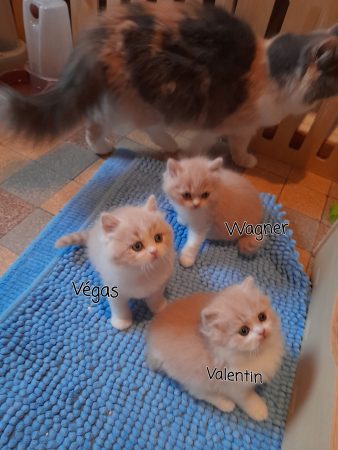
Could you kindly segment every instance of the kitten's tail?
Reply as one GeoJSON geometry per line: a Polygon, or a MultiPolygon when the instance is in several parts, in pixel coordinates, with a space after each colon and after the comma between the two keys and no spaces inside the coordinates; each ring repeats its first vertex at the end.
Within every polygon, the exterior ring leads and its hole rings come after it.
{"type": "Polygon", "coordinates": [[[55,243],[55,247],[58,248],[62,248],[62,247],[78,245],[82,246],[86,246],[87,244],[88,235],[88,231],[84,231],[82,232],[77,232],[67,235],[63,236],[55,243]]]}
{"type": "Polygon", "coordinates": [[[106,37],[107,32],[103,25],[86,34],[73,51],[62,76],[56,84],[44,93],[32,96],[26,97],[12,89],[5,87],[0,87],[0,124],[4,131],[14,135],[20,135],[25,138],[31,139],[36,141],[55,137],[74,128],[87,113],[101,101],[106,88],[105,68],[98,55],[106,37]]]}

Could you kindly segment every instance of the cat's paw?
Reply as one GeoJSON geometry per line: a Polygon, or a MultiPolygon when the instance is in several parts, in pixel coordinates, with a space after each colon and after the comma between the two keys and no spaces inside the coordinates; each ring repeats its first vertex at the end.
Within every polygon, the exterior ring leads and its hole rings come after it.
{"type": "Polygon", "coordinates": [[[256,166],[258,161],[257,162],[257,158],[253,155],[248,153],[244,155],[242,155],[234,158],[234,162],[239,166],[245,168],[252,168],[256,166]]]}
{"type": "Polygon", "coordinates": [[[153,314],[157,314],[166,308],[167,304],[168,303],[164,300],[155,305],[152,305],[152,306],[151,310],[153,314]]]}
{"type": "Polygon", "coordinates": [[[259,248],[261,245],[262,241],[256,240],[255,236],[245,236],[238,239],[238,248],[240,253],[244,255],[251,255],[255,253],[259,248]]]}
{"type": "Polygon", "coordinates": [[[187,253],[182,252],[182,253],[180,256],[179,261],[182,266],[186,268],[193,266],[194,263],[196,258],[193,256],[187,253]]]}
{"type": "Polygon", "coordinates": [[[123,319],[112,316],[110,321],[112,326],[120,331],[124,330],[128,328],[132,325],[132,320],[130,319],[123,319]]]}
{"type": "Polygon", "coordinates": [[[98,155],[106,155],[112,153],[114,150],[112,143],[111,144],[107,138],[100,137],[102,138],[96,140],[92,139],[89,132],[86,132],[86,138],[85,136],[86,142],[87,144],[92,151],[98,155]]]}
{"type": "Polygon", "coordinates": [[[247,414],[253,419],[257,421],[263,421],[267,419],[268,417],[268,408],[264,399],[263,399],[256,394],[255,394],[254,398],[252,398],[244,408],[247,414]]]}
{"type": "Polygon", "coordinates": [[[231,412],[233,411],[235,407],[235,403],[232,401],[228,399],[223,398],[219,398],[221,399],[217,400],[217,404],[215,406],[220,410],[224,412],[231,412]]]}
{"type": "Polygon", "coordinates": [[[186,223],[178,214],[176,219],[177,223],[183,226],[187,225],[186,224],[186,223]]]}

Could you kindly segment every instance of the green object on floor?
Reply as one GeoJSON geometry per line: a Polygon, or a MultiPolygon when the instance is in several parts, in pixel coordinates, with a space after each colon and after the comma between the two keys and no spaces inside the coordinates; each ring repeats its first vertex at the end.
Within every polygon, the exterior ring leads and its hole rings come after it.
{"type": "Polygon", "coordinates": [[[338,218],[338,202],[336,202],[331,205],[329,213],[329,220],[332,225],[338,218]]]}

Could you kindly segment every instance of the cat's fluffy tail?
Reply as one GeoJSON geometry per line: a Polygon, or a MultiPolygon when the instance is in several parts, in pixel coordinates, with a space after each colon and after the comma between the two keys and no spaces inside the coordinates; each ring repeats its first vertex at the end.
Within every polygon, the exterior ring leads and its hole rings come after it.
{"type": "Polygon", "coordinates": [[[62,247],[78,245],[82,246],[86,246],[87,242],[88,234],[87,230],[82,232],[77,232],[67,235],[63,236],[55,243],[55,247],[58,248],[62,248],[62,247]]]}
{"type": "Polygon", "coordinates": [[[44,93],[27,97],[9,88],[0,87],[0,127],[6,132],[36,141],[55,137],[74,128],[91,109],[100,103],[106,88],[105,75],[105,68],[98,58],[99,51],[103,44],[106,34],[104,27],[91,30],[79,43],[73,52],[62,76],[56,84],[44,93]]]}

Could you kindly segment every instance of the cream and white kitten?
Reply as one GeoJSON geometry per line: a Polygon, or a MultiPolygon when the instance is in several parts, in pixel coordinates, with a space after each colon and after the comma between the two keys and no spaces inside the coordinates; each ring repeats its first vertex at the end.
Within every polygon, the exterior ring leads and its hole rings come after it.
{"type": "Polygon", "coordinates": [[[270,381],[279,368],[283,354],[283,342],[280,330],[278,317],[272,309],[268,297],[257,288],[252,277],[248,277],[240,284],[231,285],[218,293],[196,293],[170,304],[153,319],[149,326],[147,338],[147,362],[152,369],[161,370],[180,383],[195,397],[206,401],[225,412],[231,412],[236,404],[255,420],[264,420],[269,416],[265,400],[255,392],[255,385],[249,382],[222,380],[209,375],[216,369],[243,373],[247,371],[261,375],[263,383],[270,381]]]}
{"type": "Polygon", "coordinates": [[[163,295],[164,289],[172,273],[174,260],[173,240],[171,227],[165,221],[162,214],[157,208],[155,197],[151,195],[143,207],[125,206],[109,212],[103,212],[91,229],[62,237],[56,242],[56,247],[62,247],[72,245],[83,245],[87,247],[90,261],[99,273],[105,285],[117,285],[119,295],[116,299],[109,298],[112,326],[120,330],[128,328],[132,323],[132,317],[128,305],[128,299],[133,298],[139,299],[145,298],[148,306],[153,313],[157,313],[167,305],[163,295]]]}
{"type": "Polygon", "coordinates": [[[255,235],[244,235],[240,236],[236,230],[231,236],[225,225],[226,221],[231,230],[235,221],[241,229],[244,221],[254,226],[262,222],[263,210],[259,195],[255,188],[242,176],[232,171],[223,168],[223,161],[221,157],[211,161],[205,157],[199,156],[180,160],[169,159],[163,180],[163,189],[169,198],[177,213],[178,222],[188,227],[188,238],[180,257],[180,263],[186,267],[193,265],[201,245],[206,238],[211,239],[238,240],[238,246],[241,253],[248,254],[255,252],[263,241],[256,240],[255,235]]]}

